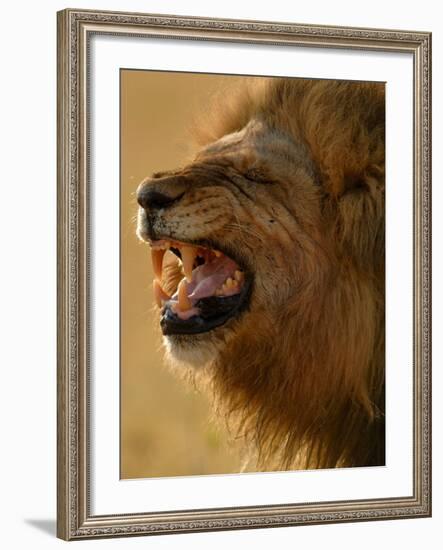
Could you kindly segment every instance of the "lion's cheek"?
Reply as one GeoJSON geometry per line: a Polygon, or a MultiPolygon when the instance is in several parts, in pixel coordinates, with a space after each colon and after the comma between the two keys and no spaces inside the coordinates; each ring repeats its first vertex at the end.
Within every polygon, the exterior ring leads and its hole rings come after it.
{"type": "Polygon", "coordinates": [[[266,311],[273,312],[282,308],[293,296],[295,289],[295,285],[297,278],[295,273],[281,272],[270,267],[264,271],[257,271],[254,277],[254,283],[250,301],[250,310],[255,312],[262,311],[266,311]]]}

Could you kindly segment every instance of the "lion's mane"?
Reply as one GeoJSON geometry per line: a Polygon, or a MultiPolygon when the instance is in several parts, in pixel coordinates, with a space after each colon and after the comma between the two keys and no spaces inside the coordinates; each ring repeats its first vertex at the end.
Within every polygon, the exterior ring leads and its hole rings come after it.
{"type": "Polygon", "coordinates": [[[384,201],[385,115],[384,84],[286,79],[268,79],[259,84],[255,83],[233,97],[228,105],[225,94],[222,107],[214,108],[212,116],[205,115],[207,123],[199,128],[200,144],[207,144],[244,127],[257,115],[269,127],[284,132],[303,145],[315,168],[316,176],[326,192],[321,211],[329,224],[333,245],[327,250],[310,252],[310,260],[303,265],[306,284],[278,315],[262,313],[259,318],[249,315],[236,329],[236,337],[227,341],[211,371],[211,384],[224,409],[235,419],[237,432],[247,438],[257,450],[256,459],[259,469],[327,468],[341,466],[383,465],[385,460],[384,401],[385,330],[384,319],[384,201]],[[327,262],[328,270],[320,269],[327,262]]]}

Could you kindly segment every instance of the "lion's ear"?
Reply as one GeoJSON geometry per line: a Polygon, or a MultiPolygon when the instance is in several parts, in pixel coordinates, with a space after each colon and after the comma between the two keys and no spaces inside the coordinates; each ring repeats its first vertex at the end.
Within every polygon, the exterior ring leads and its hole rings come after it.
{"type": "Polygon", "coordinates": [[[367,178],[365,186],[349,190],[342,195],[339,200],[335,201],[336,209],[336,217],[335,221],[337,242],[340,243],[343,255],[354,259],[362,270],[367,274],[384,269],[385,245],[385,198],[384,187],[380,184],[380,180],[376,178],[367,178]]]}
{"type": "Polygon", "coordinates": [[[384,189],[384,164],[373,164],[365,159],[365,152],[363,149],[346,152],[341,148],[335,152],[333,160],[328,159],[327,154],[320,165],[321,171],[320,175],[322,183],[326,191],[331,195],[337,198],[341,197],[347,193],[367,190],[375,184],[382,189],[384,189]]]}
{"type": "Polygon", "coordinates": [[[322,81],[313,86],[305,95],[300,105],[300,112],[304,113],[301,124],[303,136],[310,149],[313,160],[318,169],[325,189],[332,195],[338,197],[347,191],[364,186],[366,179],[384,170],[385,144],[385,84],[377,83],[330,82],[322,81]]]}
{"type": "Polygon", "coordinates": [[[338,198],[349,192],[367,190],[375,185],[384,190],[384,140],[374,143],[375,139],[361,140],[360,144],[357,140],[348,141],[338,137],[329,147],[316,151],[316,157],[317,165],[320,169],[320,177],[325,190],[334,197],[338,198]]]}

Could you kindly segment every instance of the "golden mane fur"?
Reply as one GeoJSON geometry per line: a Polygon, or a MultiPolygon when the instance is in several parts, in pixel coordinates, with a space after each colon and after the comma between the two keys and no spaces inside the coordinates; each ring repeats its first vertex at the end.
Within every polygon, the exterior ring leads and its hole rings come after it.
{"type": "MultiPolygon", "coordinates": [[[[197,221],[193,226],[181,226],[182,233],[193,238],[207,233],[218,242],[234,243],[255,275],[249,310],[206,338],[196,339],[186,360],[192,363],[192,354],[207,348],[205,371],[224,411],[234,418],[237,432],[254,445],[257,470],[379,465],[385,464],[384,381],[385,328],[384,323],[384,215],[385,101],[383,84],[299,79],[254,79],[215,107],[197,131],[200,149],[193,162],[176,174],[194,181],[184,203],[161,222],[175,229],[185,211],[193,207],[194,220],[205,220],[204,231],[197,221]],[[236,182],[242,194],[222,183],[225,176],[236,182]],[[209,203],[209,180],[219,194],[209,203]]],[[[170,346],[171,355],[180,358],[182,341],[170,346]]],[[[183,186],[183,181],[173,183],[169,172],[168,186],[183,186]]]]}

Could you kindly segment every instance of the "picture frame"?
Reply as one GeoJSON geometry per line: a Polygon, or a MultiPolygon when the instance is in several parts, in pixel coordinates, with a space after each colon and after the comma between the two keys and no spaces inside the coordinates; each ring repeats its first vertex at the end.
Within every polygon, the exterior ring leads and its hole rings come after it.
{"type": "MultiPolygon", "coordinates": [[[[422,517],[431,516],[431,274],[431,34],[426,32],[320,26],[269,22],[227,20],[190,17],[68,9],[57,13],[58,37],[58,200],[58,328],[57,413],[58,447],[57,490],[57,535],[66,540],[136,535],[147,535],[422,517]],[[358,490],[352,498],[318,497],[316,493],[299,493],[280,502],[277,495],[271,500],[261,485],[254,502],[249,504],[230,502],[227,496],[222,506],[186,505],[186,501],[166,507],[163,500],[151,493],[154,502],[149,512],[145,508],[102,511],[95,493],[105,465],[96,451],[107,438],[107,432],[100,429],[100,407],[95,403],[100,380],[94,375],[97,364],[93,349],[99,339],[100,304],[95,300],[94,265],[100,262],[96,240],[99,212],[93,182],[97,172],[97,158],[91,159],[98,148],[96,128],[100,123],[95,117],[92,94],[96,94],[99,66],[94,39],[102,37],[105,50],[114,41],[122,39],[140,49],[148,42],[160,56],[156,58],[157,67],[162,67],[161,48],[171,40],[177,48],[188,46],[265,48],[290,56],[292,52],[309,50],[321,57],[332,51],[347,54],[361,60],[375,53],[380,63],[385,57],[393,63],[404,63],[412,76],[409,88],[411,99],[411,146],[408,150],[412,187],[405,200],[411,232],[405,234],[400,246],[409,251],[411,288],[404,300],[411,305],[411,331],[401,336],[411,339],[405,351],[410,357],[410,368],[404,368],[406,395],[400,396],[410,417],[405,444],[412,442],[410,459],[402,472],[410,490],[392,495],[359,496],[358,490]]],[[[118,411],[119,403],[115,391],[111,391],[112,407],[118,411]]],[[[230,488],[240,484],[240,474],[229,478],[230,488]]],[[[394,441],[395,431],[388,426],[387,441],[394,441]]],[[[189,478],[186,483],[189,492],[198,482],[189,478]]],[[[249,487],[258,484],[258,478],[249,475],[249,487]]],[[[165,480],[172,492],[176,491],[171,480],[165,480]]],[[[402,363],[387,355],[387,363],[402,363]]],[[[201,490],[209,480],[199,479],[201,490]]],[[[119,481],[119,472],[114,468],[112,475],[119,481]]],[[[388,346],[387,353],[394,353],[396,347],[388,346]]],[[[337,472],[321,472],[332,477],[337,472]]],[[[118,424],[109,429],[118,432],[118,424]]],[[[280,475],[295,476],[291,471],[280,475]]]]}

